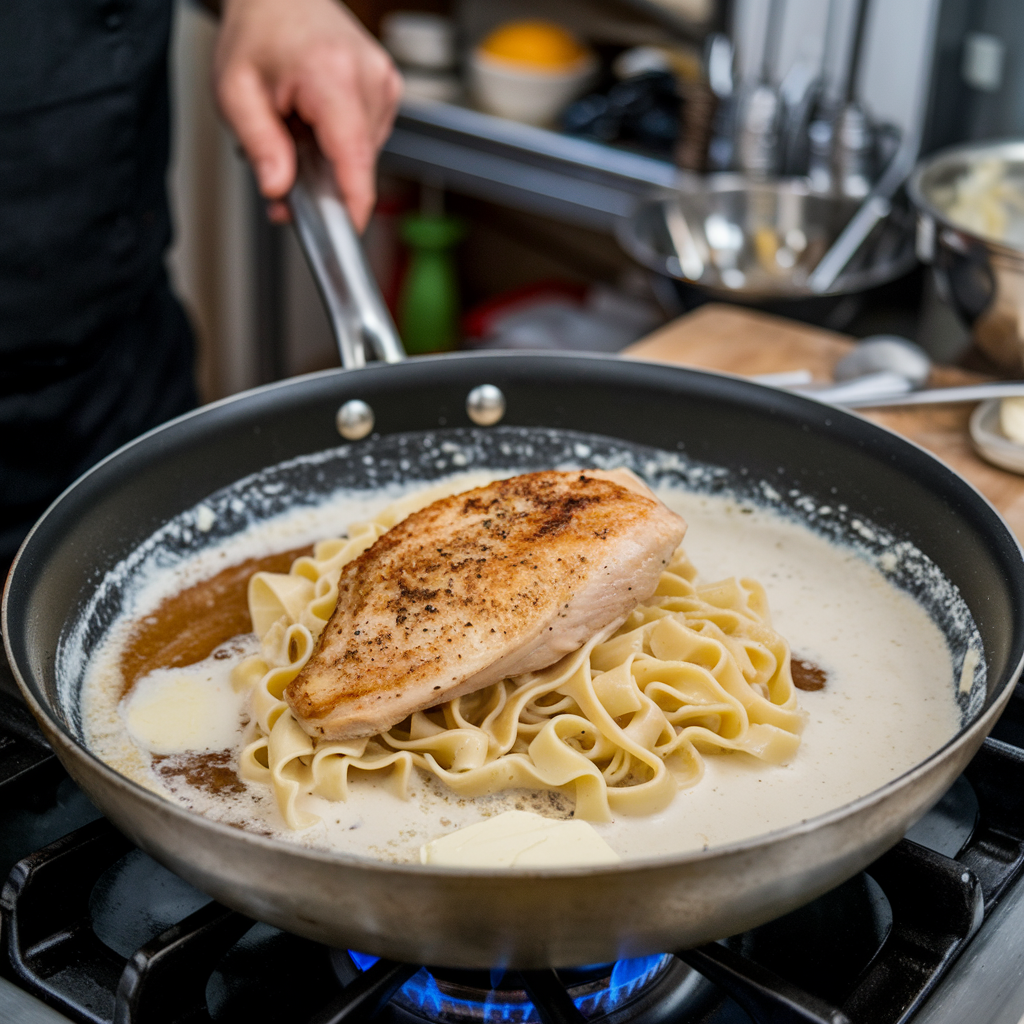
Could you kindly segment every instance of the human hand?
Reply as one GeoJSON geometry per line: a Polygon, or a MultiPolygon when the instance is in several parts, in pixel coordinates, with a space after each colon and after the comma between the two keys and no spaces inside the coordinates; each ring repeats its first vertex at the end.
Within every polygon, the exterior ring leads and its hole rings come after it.
{"type": "Polygon", "coordinates": [[[296,165],[295,145],[283,119],[293,114],[312,127],[321,149],[333,167],[337,182],[357,230],[363,231],[375,203],[374,168],[377,154],[390,132],[402,88],[401,79],[389,56],[344,6],[334,0],[225,0],[214,62],[214,83],[220,107],[253,165],[261,193],[268,199],[271,219],[279,222],[289,219],[284,198],[294,182],[296,165]]]}

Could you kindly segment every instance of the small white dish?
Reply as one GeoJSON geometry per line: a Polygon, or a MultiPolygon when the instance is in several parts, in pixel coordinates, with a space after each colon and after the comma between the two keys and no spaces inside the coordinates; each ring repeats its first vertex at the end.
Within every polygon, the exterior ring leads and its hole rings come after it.
{"type": "Polygon", "coordinates": [[[972,442],[978,454],[991,463],[1012,472],[1024,475],[1024,445],[1018,444],[1008,439],[1003,433],[1000,426],[1000,399],[991,399],[979,404],[971,415],[969,429],[972,442]]]}
{"type": "Polygon", "coordinates": [[[496,58],[477,50],[470,55],[469,74],[471,93],[477,105],[486,112],[525,123],[544,126],[552,124],[562,109],[586,90],[596,78],[597,63],[592,54],[588,54],[567,69],[536,68],[496,58]]]}
{"type": "Polygon", "coordinates": [[[451,19],[437,14],[411,11],[393,11],[383,17],[381,23],[381,35],[385,46],[399,64],[423,70],[445,72],[454,70],[457,64],[454,24],[451,19]]]}

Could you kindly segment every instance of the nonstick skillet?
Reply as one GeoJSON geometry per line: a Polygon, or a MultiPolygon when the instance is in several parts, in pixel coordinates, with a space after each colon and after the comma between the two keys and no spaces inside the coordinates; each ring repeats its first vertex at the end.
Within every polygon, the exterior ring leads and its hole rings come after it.
{"type": "MultiPolygon", "coordinates": [[[[151,856],[228,906],[306,937],[404,961],[463,967],[573,966],[698,945],[781,915],[838,884],[874,860],[940,797],[970,760],[1009,698],[1024,657],[1024,568],[1020,547],[1001,518],[970,485],[922,449],[852,414],[742,380],[669,366],[596,356],[486,353],[452,355],[320,373],[260,388],[179,418],[124,447],[77,481],[39,520],[17,556],[4,594],[3,627],[10,662],[27,701],[67,770],[112,821],[151,856]],[[957,736],[913,769],[860,800],[778,832],[724,847],[602,868],[474,871],[388,863],[309,849],[220,824],[165,801],[100,762],[84,747],[80,699],[81,663],[118,612],[127,574],[116,571],[156,532],[174,557],[215,545],[254,522],[346,487],[373,488],[396,479],[429,479],[459,468],[544,469],[567,459],[584,466],[612,456],[653,477],[764,501],[872,557],[884,546],[906,541],[921,553],[916,571],[893,570],[892,583],[911,590],[946,634],[958,671],[976,626],[985,672],[973,701],[961,696],[962,724],[957,736]],[[217,511],[212,529],[193,528],[200,503],[217,511]],[[817,521],[805,510],[825,503],[846,513],[817,521]]],[[[326,290],[334,290],[334,318],[358,360],[365,347],[397,361],[389,323],[364,271],[342,267],[350,255],[316,245],[345,227],[342,209],[307,165],[292,205],[326,290]]]]}

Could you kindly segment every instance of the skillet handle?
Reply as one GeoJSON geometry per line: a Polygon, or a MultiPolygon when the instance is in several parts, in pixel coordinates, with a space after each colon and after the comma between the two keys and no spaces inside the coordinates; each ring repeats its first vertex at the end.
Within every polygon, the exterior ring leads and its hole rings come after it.
{"type": "Polygon", "coordinates": [[[343,366],[347,369],[365,365],[368,353],[380,360],[392,363],[404,360],[406,354],[378,287],[368,267],[360,242],[337,188],[330,166],[320,152],[310,131],[295,131],[298,160],[296,181],[287,197],[299,238],[328,311],[343,366]]]}

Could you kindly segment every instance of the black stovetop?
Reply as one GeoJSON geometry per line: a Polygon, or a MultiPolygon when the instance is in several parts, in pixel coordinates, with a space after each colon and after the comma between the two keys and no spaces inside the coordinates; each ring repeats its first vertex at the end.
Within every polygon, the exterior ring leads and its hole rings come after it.
{"type": "MultiPolygon", "coordinates": [[[[301,1024],[377,1019],[397,1024],[428,1019],[565,1022],[600,1019],[611,1024],[697,1024],[886,1023],[953,1019],[930,996],[940,982],[944,988],[1001,984],[983,962],[964,969],[956,962],[967,949],[1004,949],[1002,972],[1024,972],[1024,936],[1015,906],[1024,900],[1024,692],[1020,688],[994,734],[940,804],[900,844],[850,881],[788,916],[720,943],[659,957],[570,971],[460,972],[380,961],[322,946],[256,922],[218,905],[135,848],[106,822],[60,767],[19,699],[0,687],[0,867],[7,879],[0,902],[0,975],[71,1020],[101,1024],[227,1024],[252,1018],[301,1024]],[[1003,901],[1015,905],[1012,925],[995,912],[1003,901]]],[[[953,1002],[980,1006],[965,988],[953,1002]]]]}

